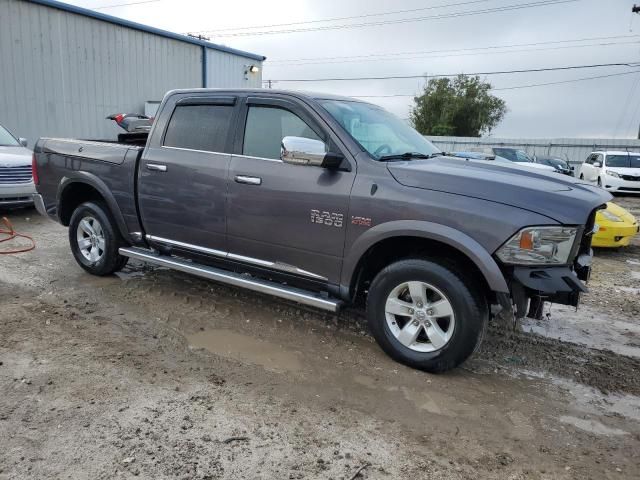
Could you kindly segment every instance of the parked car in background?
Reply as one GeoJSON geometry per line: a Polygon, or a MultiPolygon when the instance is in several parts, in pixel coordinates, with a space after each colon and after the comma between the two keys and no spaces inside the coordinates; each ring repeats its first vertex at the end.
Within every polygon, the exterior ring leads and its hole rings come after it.
{"type": "Polygon", "coordinates": [[[596,215],[596,223],[599,229],[593,237],[592,246],[596,247],[615,248],[629,245],[632,239],[639,231],[640,227],[635,217],[625,209],[618,205],[612,202],[608,202],[606,209],[599,210],[596,215]]]}
{"type": "Polygon", "coordinates": [[[640,192],[640,153],[621,151],[597,151],[591,153],[585,162],[581,165],[578,178],[595,183],[599,186],[611,192],[640,192]]]}
{"type": "Polygon", "coordinates": [[[568,162],[561,158],[553,156],[536,155],[535,160],[536,163],[552,167],[559,173],[566,174],[564,175],[574,176],[574,167],[570,166],[568,162]]]}
{"type": "Polygon", "coordinates": [[[478,160],[492,161],[510,166],[520,167],[532,170],[552,172],[557,172],[555,168],[549,166],[536,163],[521,150],[488,147],[476,149],[479,151],[471,151],[453,152],[452,155],[460,158],[464,158],[478,160]],[[496,151],[504,151],[509,149],[506,153],[511,159],[501,155],[496,151]]]}
{"type": "Polygon", "coordinates": [[[0,207],[12,206],[24,206],[33,204],[33,200],[32,196],[35,192],[35,188],[32,176],[32,152],[26,148],[27,143],[26,139],[21,138],[17,138],[10,133],[7,129],[0,125],[0,207]]]}
{"type": "Polygon", "coordinates": [[[552,171],[558,173],[562,173],[552,166],[545,165],[540,163],[536,163],[532,157],[522,150],[513,148],[503,147],[491,147],[492,151],[495,155],[515,163],[523,167],[541,170],[552,171]]]}
{"type": "Polygon", "coordinates": [[[515,166],[513,163],[506,159],[493,155],[494,154],[475,152],[459,151],[457,152],[451,152],[450,155],[457,158],[463,158],[469,160],[489,161],[493,162],[497,164],[503,164],[509,166],[515,166]]]}

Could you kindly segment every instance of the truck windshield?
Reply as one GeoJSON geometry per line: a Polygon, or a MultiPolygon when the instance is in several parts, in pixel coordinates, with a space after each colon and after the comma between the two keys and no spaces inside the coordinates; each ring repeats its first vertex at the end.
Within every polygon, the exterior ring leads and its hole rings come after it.
{"type": "Polygon", "coordinates": [[[440,150],[407,124],[382,108],[364,102],[336,100],[320,100],[321,104],[338,123],[370,154],[377,160],[394,155],[413,154],[424,156],[440,153],[440,150]]]}
{"type": "Polygon", "coordinates": [[[634,155],[608,155],[606,159],[606,165],[609,167],[617,167],[636,168],[640,168],[640,156],[634,155]]]}
{"type": "Polygon", "coordinates": [[[0,146],[18,146],[20,145],[16,138],[13,137],[5,128],[0,125],[0,146]]]}

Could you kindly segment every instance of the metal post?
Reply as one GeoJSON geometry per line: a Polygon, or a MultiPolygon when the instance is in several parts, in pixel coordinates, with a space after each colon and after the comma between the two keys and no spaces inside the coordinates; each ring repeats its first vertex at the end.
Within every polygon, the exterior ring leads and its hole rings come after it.
{"type": "Polygon", "coordinates": [[[203,45],[202,48],[202,88],[207,88],[208,86],[207,65],[207,47],[203,45]]]}

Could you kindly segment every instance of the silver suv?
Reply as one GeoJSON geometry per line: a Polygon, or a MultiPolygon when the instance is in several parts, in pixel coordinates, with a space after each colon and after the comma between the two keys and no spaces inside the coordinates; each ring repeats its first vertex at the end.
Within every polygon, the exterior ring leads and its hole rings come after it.
{"type": "Polygon", "coordinates": [[[0,125],[0,207],[7,206],[14,206],[29,205],[33,203],[32,195],[36,192],[32,176],[32,152],[26,148],[27,143],[26,139],[14,137],[7,129],[0,125]]]}

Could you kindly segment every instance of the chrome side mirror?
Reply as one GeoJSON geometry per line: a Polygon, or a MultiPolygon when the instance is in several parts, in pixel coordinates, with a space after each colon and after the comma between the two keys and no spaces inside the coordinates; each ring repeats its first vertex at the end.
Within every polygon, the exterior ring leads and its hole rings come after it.
{"type": "Polygon", "coordinates": [[[21,138],[18,139],[21,146],[26,147],[28,146],[28,142],[26,138],[19,137],[21,138]]]}
{"type": "Polygon", "coordinates": [[[281,160],[286,163],[300,165],[317,166],[327,168],[337,168],[342,162],[343,156],[327,152],[327,147],[325,143],[319,140],[305,138],[303,137],[287,136],[282,139],[281,150],[281,160]]]}

